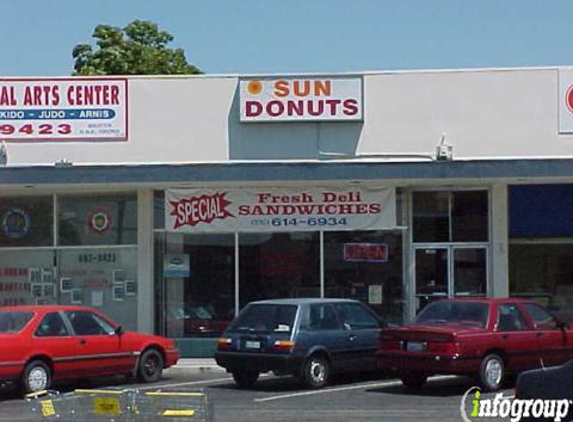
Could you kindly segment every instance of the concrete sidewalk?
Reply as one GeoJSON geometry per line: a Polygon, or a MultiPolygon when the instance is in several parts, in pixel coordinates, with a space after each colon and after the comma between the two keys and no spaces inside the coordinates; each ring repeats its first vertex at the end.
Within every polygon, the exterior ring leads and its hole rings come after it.
{"type": "Polygon", "coordinates": [[[225,369],[217,365],[214,358],[181,358],[178,362],[172,369],[178,369],[191,370],[199,372],[225,372],[225,369]]]}

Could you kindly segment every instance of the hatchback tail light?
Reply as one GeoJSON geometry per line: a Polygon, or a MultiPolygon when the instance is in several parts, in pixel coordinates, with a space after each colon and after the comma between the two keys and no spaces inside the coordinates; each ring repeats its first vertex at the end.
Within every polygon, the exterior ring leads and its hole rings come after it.
{"type": "Polygon", "coordinates": [[[290,340],[276,340],[274,344],[274,348],[281,351],[285,351],[290,352],[294,349],[295,344],[296,343],[290,340]]]}
{"type": "Polygon", "coordinates": [[[232,340],[229,338],[222,337],[217,339],[217,349],[220,350],[224,350],[230,348],[232,344],[232,340]]]}

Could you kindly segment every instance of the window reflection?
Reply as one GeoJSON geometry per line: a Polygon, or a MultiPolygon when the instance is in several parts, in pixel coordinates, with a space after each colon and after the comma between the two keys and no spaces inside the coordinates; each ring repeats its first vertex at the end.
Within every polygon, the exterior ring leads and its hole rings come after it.
{"type": "Polygon", "coordinates": [[[353,298],[367,304],[385,320],[389,322],[401,322],[403,306],[402,271],[402,235],[398,232],[366,231],[358,232],[329,232],[324,234],[325,266],[325,297],[353,298]]]}
{"type": "Polygon", "coordinates": [[[560,244],[546,242],[534,244],[511,244],[509,250],[509,279],[510,294],[513,296],[530,297],[549,307],[553,310],[563,313],[562,317],[569,321],[573,321],[573,271],[573,244],[560,244]]]}
{"type": "Polygon", "coordinates": [[[169,337],[219,337],[235,314],[234,303],[235,290],[234,285],[234,235],[192,235],[168,234],[164,253],[161,260],[155,262],[163,281],[158,303],[160,311],[164,318],[162,322],[163,332],[169,337]]]}
{"type": "Polygon", "coordinates": [[[239,238],[240,268],[239,272],[240,286],[240,307],[245,306],[248,302],[261,299],[299,297],[318,297],[320,293],[320,277],[319,273],[320,257],[319,236],[318,232],[296,232],[292,233],[241,234],[239,238]]]}

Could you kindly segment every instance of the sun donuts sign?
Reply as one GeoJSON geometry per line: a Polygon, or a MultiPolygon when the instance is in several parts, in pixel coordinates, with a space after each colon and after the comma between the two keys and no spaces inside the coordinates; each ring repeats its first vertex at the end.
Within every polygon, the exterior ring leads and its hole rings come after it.
{"type": "Polygon", "coordinates": [[[313,121],[359,121],[363,120],[362,77],[286,77],[284,78],[252,78],[240,80],[240,98],[241,122],[313,121]]]}

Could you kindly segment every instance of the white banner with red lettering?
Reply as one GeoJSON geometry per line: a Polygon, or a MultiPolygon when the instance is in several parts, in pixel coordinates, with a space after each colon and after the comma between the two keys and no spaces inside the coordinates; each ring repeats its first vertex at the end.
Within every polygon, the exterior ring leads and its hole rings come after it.
{"type": "Polygon", "coordinates": [[[165,194],[165,224],[168,231],[195,233],[210,232],[252,232],[307,231],[375,230],[395,228],[396,224],[395,189],[386,187],[351,187],[263,188],[179,189],[168,189],[165,194]]]}
{"type": "Polygon", "coordinates": [[[45,141],[53,142],[91,140],[119,141],[128,139],[128,83],[126,78],[83,78],[36,79],[0,79],[0,139],[10,142],[45,141]]]}

